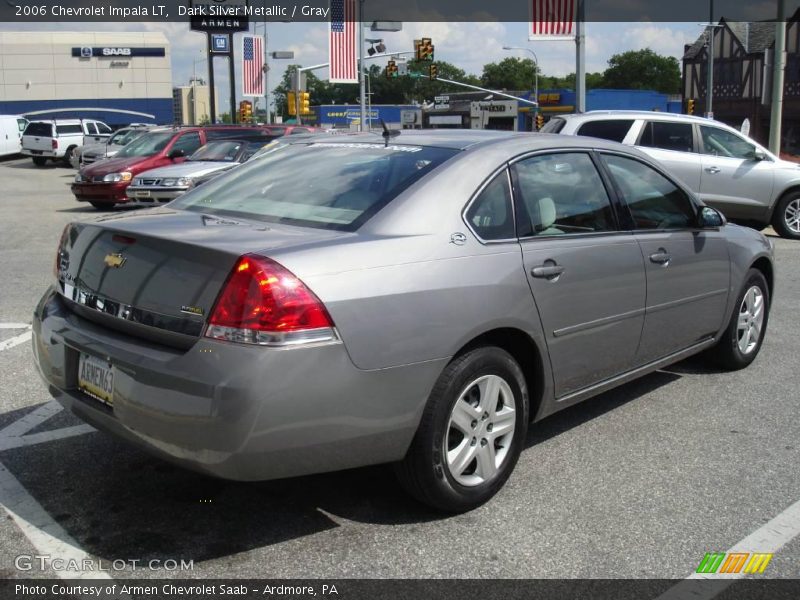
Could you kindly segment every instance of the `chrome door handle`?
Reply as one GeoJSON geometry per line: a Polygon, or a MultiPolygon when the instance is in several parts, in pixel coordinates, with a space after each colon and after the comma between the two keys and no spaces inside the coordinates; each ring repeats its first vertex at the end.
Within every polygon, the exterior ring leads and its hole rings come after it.
{"type": "Polygon", "coordinates": [[[711,174],[715,174],[720,172],[721,170],[720,168],[715,166],[710,166],[712,167],[707,167],[706,166],[705,171],[711,174]]]}
{"type": "Polygon", "coordinates": [[[669,264],[671,257],[668,252],[660,248],[659,251],[650,255],[649,257],[650,261],[654,263],[659,264],[666,266],[669,264]]]}
{"type": "Polygon", "coordinates": [[[566,269],[562,266],[553,263],[536,267],[531,270],[531,275],[536,278],[556,279],[566,269]]]}

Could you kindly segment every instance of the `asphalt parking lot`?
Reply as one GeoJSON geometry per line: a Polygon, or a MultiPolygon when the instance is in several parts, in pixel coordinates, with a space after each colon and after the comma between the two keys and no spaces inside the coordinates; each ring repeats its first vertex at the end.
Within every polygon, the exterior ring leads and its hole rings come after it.
{"type": "MultiPolygon", "coordinates": [[[[394,481],[390,467],[380,467],[256,484],[224,482],[182,471],[86,426],[53,404],[33,365],[28,330],[34,306],[51,281],[55,247],[63,225],[72,220],[94,218],[98,211],[74,200],[68,188],[75,170],[64,167],[35,168],[27,158],[0,161],[0,373],[0,499],[7,512],[0,521],[0,577],[53,577],[50,568],[20,570],[18,556],[44,554],[127,562],[113,577],[517,578],[684,578],[694,571],[706,552],[722,551],[769,536],[770,523],[800,500],[800,359],[800,244],[776,238],[777,290],[764,347],[752,367],[735,373],[719,372],[694,359],[656,373],[549,418],[531,428],[526,448],[508,485],[486,506],[465,515],[445,518],[408,498],[394,481]],[[150,561],[192,561],[193,570],[132,568],[150,561]]],[[[800,538],[787,534],[763,576],[782,578],[800,577],[800,538]]]]}

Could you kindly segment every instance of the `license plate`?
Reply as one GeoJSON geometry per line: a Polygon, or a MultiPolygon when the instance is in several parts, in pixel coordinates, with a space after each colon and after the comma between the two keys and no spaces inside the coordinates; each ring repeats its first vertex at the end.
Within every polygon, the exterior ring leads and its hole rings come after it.
{"type": "Polygon", "coordinates": [[[139,198],[140,197],[148,198],[151,196],[151,192],[148,190],[138,190],[133,193],[135,193],[135,197],[139,198]]]}
{"type": "Polygon", "coordinates": [[[31,150],[30,152],[35,155],[39,155],[43,154],[43,151],[37,150],[31,150]]]}
{"type": "Polygon", "coordinates": [[[87,354],[81,353],[79,361],[78,382],[79,389],[92,397],[110,405],[113,405],[114,375],[114,369],[107,361],[91,356],[87,354]]]}

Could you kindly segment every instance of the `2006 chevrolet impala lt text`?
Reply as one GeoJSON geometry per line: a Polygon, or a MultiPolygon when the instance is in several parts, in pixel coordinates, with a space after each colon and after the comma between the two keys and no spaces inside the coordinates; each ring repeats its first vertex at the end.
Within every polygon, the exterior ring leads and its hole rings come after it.
{"type": "Polygon", "coordinates": [[[772,246],[760,232],[730,224],[639,150],[597,139],[478,131],[408,132],[387,131],[383,134],[346,135],[281,145],[163,207],[68,224],[58,247],[54,282],[35,310],[33,344],[36,363],[53,396],[82,419],[181,465],[227,479],[262,480],[393,461],[403,486],[422,501],[446,511],[464,511],[484,503],[503,486],[518,460],[530,422],[700,351],[730,370],[752,363],[764,339],[774,283],[772,246]]]}

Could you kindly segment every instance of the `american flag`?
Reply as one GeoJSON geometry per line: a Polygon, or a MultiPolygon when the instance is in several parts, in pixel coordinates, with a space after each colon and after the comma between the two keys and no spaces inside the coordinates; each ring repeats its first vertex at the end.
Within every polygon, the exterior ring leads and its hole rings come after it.
{"type": "Polygon", "coordinates": [[[360,24],[356,22],[356,0],[330,0],[330,12],[331,16],[329,38],[329,79],[331,83],[358,83],[357,62],[357,34],[360,24]]]}
{"type": "Polygon", "coordinates": [[[574,22],[576,11],[576,0],[530,0],[531,20],[529,32],[529,40],[556,39],[562,39],[574,37],[574,22]]]}
{"type": "Polygon", "coordinates": [[[242,64],[243,96],[260,96],[264,95],[264,57],[262,41],[262,37],[252,36],[243,36],[242,64]]]}

